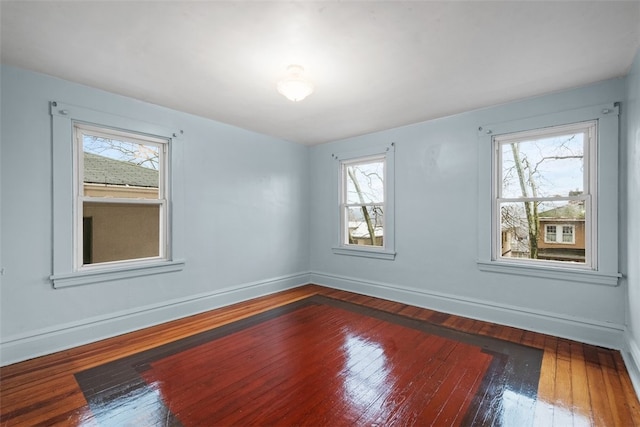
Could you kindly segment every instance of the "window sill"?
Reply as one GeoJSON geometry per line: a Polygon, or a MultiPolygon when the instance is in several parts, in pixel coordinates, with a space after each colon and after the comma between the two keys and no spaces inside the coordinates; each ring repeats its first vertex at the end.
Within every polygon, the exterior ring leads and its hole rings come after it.
{"type": "Polygon", "coordinates": [[[185,265],[185,260],[178,260],[174,261],[167,261],[116,268],[100,269],[63,274],[49,276],[54,288],[58,289],[62,288],[118,280],[143,276],[173,272],[183,270],[185,265]]]}
{"type": "Polygon", "coordinates": [[[591,270],[585,270],[565,268],[558,268],[543,266],[537,266],[491,261],[477,261],[478,268],[482,271],[544,278],[570,281],[584,283],[611,286],[618,286],[618,280],[622,275],[619,273],[607,273],[591,270]]]}
{"type": "Polygon", "coordinates": [[[332,250],[334,254],[343,255],[363,257],[379,259],[390,260],[394,260],[396,253],[390,251],[359,248],[333,247],[332,250]]]}

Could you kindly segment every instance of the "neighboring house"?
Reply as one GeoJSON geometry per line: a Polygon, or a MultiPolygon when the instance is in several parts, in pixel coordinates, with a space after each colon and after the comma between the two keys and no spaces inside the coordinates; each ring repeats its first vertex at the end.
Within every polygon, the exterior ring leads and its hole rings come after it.
{"type": "Polygon", "coordinates": [[[585,209],[583,203],[572,203],[570,202],[566,205],[539,213],[538,259],[542,259],[568,261],[585,262],[585,209]]]}
{"type": "MultiPolygon", "coordinates": [[[[583,204],[570,202],[566,205],[538,213],[539,231],[537,240],[538,250],[538,259],[585,262],[585,212],[583,204]]],[[[530,258],[529,238],[527,230],[526,219],[511,217],[508,223],[502,224],[501,241],[502,256],[516,258],[530,258]]]]}
{"type": "Polygon", "coordinates": [[[370,211],[370,218],[374,232],[374,243],[372,241],[368,225],[360,209],[349,211],[348,226],[348,244],[363,246],[384,246],[384,220],[383,211],[379,206],[370,211]]]}
{"type": "Polygon", "coordinates": [[[501,256],[512,258],[530,258],[530,253],[528,227],[527,220],[523,211],[516,209],[502,212],[501,235],[501,256]]]}
{"type": "MultiPolygon", "coordinates": [[[[372,245],[371,239],[368,227],[365,221],[349,221],[349,244],[364,245],[368,246],[372,245]]],[[[375,246],[383,246],[383,226],[375,224],[374,226],[375,246]]]]}
{"type": "Polygon", "coordinates": [[[501,247],[502,251],[501,256],[505,257],[520,258],[529,258],[530,249],[528,235],[526,227],[514,226],[509,227],[503,227],[501,235],[502,240],[501,247]]]}
{"type": "MultiPolygon", "coordinates": [[[[113,203],[85,203],[83,213],[83,264],[88,264],[126,259],[159,256],[159,210],[157,205],[113,203]]],[[[140,199],[158,199],[159,171],[122,161],[84,152],[84,195],[90,197],[140,199]]]]}

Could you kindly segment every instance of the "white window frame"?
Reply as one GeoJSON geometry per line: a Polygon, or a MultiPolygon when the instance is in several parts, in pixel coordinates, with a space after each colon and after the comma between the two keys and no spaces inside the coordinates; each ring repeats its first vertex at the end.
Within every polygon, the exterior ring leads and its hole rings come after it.
{"type": "MultiPolygon", "coordinates": [[[[567,268],[586,269],[597,270],[597,251],[592,251],[597,245],[597,210],[593,207],[597,206],[597,122],[593,120],[588,121],[548,127],[526,131],[496,135],[492,138],[494,157],[492,174],[493,202],[492,210],[493,222],[493,228],[492,260],[499,260],[506,263],[514,263],[567,268]],[[502,203],[509,202],[567,202],[571,201],[584,203],[586,223],[585,230],[585,263],[570,263],[562,261],[504,257],[501,253],[501,228],[500,207],[502,203]],[[584,192],[580,195],[570,196],[530,197],[506,198],[501,194],[502,188],[502,145],[517,142],[534,140],[566,135],[582,132],[585,136],[583,144],[583,164],[584,170],[582,187],[584,192]]],[[[543,238],[546,243],[546,226],[543,238]]],[[[547,243],[563,243],[556,241],[547,243]]]]}
{"type": "MultiPolygon", "coordinates": [[[[335,242],[332,250],[334,254],[356,256],[389,260],[395,259],[396,254],[395,250],[394,211],[395,187],[394,183],[395,167],[395,143],[380,147],[339,154],[331,154],[336,166],[334,171],[337,206],[334,225],[336,232],[335,242]],[[347,243],[348,224],[345,212],[349,206],[346,202],[346,177],[344,172],[347,165],[365,163],[381,160],[384,164],[384,179],[383,226],[384,234],[382,246],[355,245],[347,243]]],[[[364,205],[381,205],[378,203],[368,203],[364,205]]]]}
{"type": "Polygon", "coordinates": [[[478,267],[481,271],[569,281],[610,286],[617,286],[621,275],[618,270],[618,182],[619,110],[617,104],[603,104],[519,119],[501,123],[478,126],[479,157],[478,176],[478,267]],[[597,121],[597,141],[592,159],[596,164],[595,169],[597,173],[591,188],[598,196],[594,203],[591,220],[593,224],[585,224],[585,231],[591,229],[592,234],[592,264],[587,267],[558,262],[553,263],[529,262],[525,259],[508,259],[497,256],[495,250],[499,244],[500,233],[496,231],[496,191],[494,175],[496,163],[494,136],[534,131],[551,127],[586,122],[597,121]]]}
{"type": "Polygon", "coordinates": [[[117,130],[78,122],[74,122],[74,213],[74,236],[74,249],[75,257],[74,270],[79,271],[96,269],[114,266],[124,266],[141,264],[168,259],[169,252],[168,229],[168,203],[170,199],[167,179],[169,175],[167,158],[169,151],[169,139],[135,133],[129,131],[117,130]],[[158,199],[101,197],[84,195],[83,187],[84,177],[84,156],[82,135],[89,135],[155,146],[159,149],[158,170],[159,176],[158,199]],[[83,211],[84,203],[139,205],[153,205],[158,206],[160,215],[159,222],[159,256],[88,264],[83,265],[83,211]]]}
{"type": "Polygon", "coordinates": [[[60,288],[106,282],[178,271],[184,269],[185,261],[179,257],[184,251],[184,245],[182,229],[184,222],[183,195],[172,191],[171,188],[180,188],[184,187],[181,163],[182,152],[181,145],[177,143],[181,139],[182,131],[173,131],[161,126],[134,118],[126,117],[55,101],[50,103],[50,113],[52,117],[53,171],[52,207],[53,211],[53,269],[50,279],[54,288],[60,288]],[[172,196],[165,202],[166,227],[163,256],[151,259],[104,263],[88,266],[81,266],[82,258],[78,259],[78,221],[78,213],[82,213],[77,207],[78,184],[77,173],[78,161],[73,159],[76,154],[75,129],[76,124],[105,129],[114,132],[122,131],[161,141],[166,141],[166,173],[162,178],[165,184],[165,191],[172,196]]]}

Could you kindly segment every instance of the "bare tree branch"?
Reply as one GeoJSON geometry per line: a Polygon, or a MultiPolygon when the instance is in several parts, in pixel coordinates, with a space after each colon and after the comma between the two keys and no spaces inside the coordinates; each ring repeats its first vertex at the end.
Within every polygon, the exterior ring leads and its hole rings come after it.
{"type": "Polygon", "coordinates": [[[84,141],[85,151],[89,144],[89,151],[112,158],[114,153],[118,153],[118,158],[115,160],[119,160],[156,170],[158,170],[159,164],[159,152],[156,147],[125,141],[119,141],[101,137],[86,135],[85,138],[90,142],[84,141]]]}

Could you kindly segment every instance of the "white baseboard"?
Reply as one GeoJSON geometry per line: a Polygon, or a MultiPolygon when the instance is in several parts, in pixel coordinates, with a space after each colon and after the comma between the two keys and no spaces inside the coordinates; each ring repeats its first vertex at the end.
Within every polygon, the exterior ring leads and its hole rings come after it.
{"type": "Polygon", "coordinates": [[[597,321],[590,319],[567,316],[515,306],[506,305],[484,300],[461,297],[453,295],[371,281],[350,277],[315,272],[311,272],[311,283],[418,306],[461,316],[519,328],[619,350],[624,348],[624,325],[597,321]]]}
{"type": "Polygon", "coordinates": [[[640,348],[623,325],[600,322],[589,319],[570,317],[513,306],[502,305],[484,300],[478,300],[354,278],[315,272],[303,272],[226,288],[214,292],[197,295],[88,319],[81,321],[7,337],[0,344],[0,366],[6,365],[86,344],[170,321],[254,298],[312,283],[409,304],[444,312],[548,334],[587,343],[620,350],[632,380],[636,392],[640,397],[640,348]]]}
{"type": "Polygon", "coordinates": [[[627,331],[625,334],[626,349],[620,350],[637,396],[640,400],[640,347],[631,334],[627,331]]]}
{"type": "Polygon", "coordinates": [[[308,284],[310,277],[308,271],[274,278],[230,287],[213,292],[196,295],[110,314],[106,316],[100,316],[14,336],[4,337],[0,345],[0,367],[10,364],[108,338],[232,304],[258,297],[308,284]]]}

